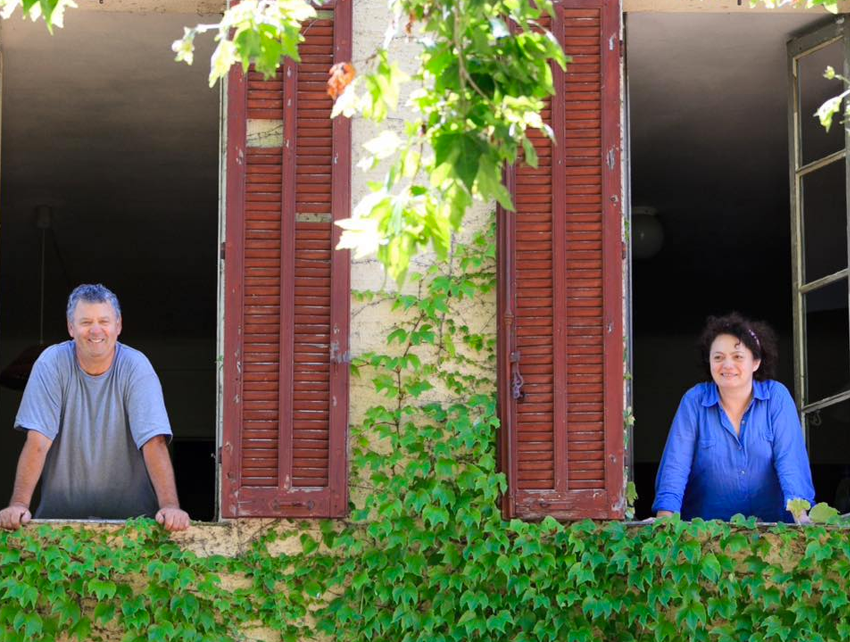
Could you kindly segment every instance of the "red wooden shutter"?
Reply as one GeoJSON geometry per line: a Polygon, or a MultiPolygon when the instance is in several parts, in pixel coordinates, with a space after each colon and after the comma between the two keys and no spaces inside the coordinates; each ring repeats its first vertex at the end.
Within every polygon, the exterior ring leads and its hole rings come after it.
{"type": "Polygon", "coordinates": [[[510,487],[502,503],[506,516],[534,519],[549,515],[562,519],[623,517],[623,258],[621,234],[620,25],[619,3],[612,0],[568,0],[556,3],[556,16],[549,26],[573,60],[565,73],[555,68],[556,95],[550,102],[544,116],[555,132],[556,145],[540,134],[534,137],[540,167],[518,166],[506,173],[517,212],[499,212],[499,388],[502,425],[500,448],[502,466],[510,487]]]}
{"type": "Polygon", "coordinates": [[[330,119],[332,102],[325,91],[329,68],[336,62],[351,60],[351,0],[336,0],[319,10],[319,18],[305,25],[299,65],[288,61],[273,79],[235,69],[230,74],[228,88],[225,309],[224,420],[222,451],[222,517],[293,516],[340,517],[347,511],[348,331],[349,317],[349,252],[334,250],[341,233],[332,221],[350,216],[350,126],[347,118],[330,119]],[[247,146],[248,120],[282,121],[284,142],[278,147],[247,146]]]}

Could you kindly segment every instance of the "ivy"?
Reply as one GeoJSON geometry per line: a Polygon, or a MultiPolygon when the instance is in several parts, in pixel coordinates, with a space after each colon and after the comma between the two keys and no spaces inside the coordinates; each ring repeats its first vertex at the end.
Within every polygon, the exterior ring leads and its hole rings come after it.
{"type": "Polygon", "coordinates": [[[647,525],[585,521],[564,525],[548,517],[539,523],[503,520],[496,504],[506,484],[496,465],[495,433],[498,427],[493,379],[495,348],[491,329],[473,326],[470,305],[486,304],[494,286],[493,226],[466,243],[451,243],[448,262],[436,264],[411,278],[416,291],[408,294],[372,293],[357,296],[366,304],[395,309],[400,322],[386,333],[386,349],[357,357],[358,376],[373,387],[382,401],[366,410],[352,430],[351,485],[354,504],[349,521],[277,524],[260,533],[237,557],[199,556],[181,548],[151,520],[133,520],[111,533],[42,525],[0,535],[0,642],[107,639],[167,641],[246,640],[259,626],[287,642],[325,636],[341,641],[472,640],[538,641],[837,640],[850,638],[850,536],[835,516],[823,508],[811,513],[830,522],[803,528],[781,524],[767,528],[739,515],[730,522],[681,521],[675,516],[647,525]],[[294,546],[295,553],[280,554],[282,539],[294,546]]]}
{"type": "MultiPolygon", "coordinates": [[[[850,576],[850,539],[841,525],[761,527],[742,517],[730,523],[662,519],[651,525],[503,521],[497,505],[507,485],[496,458],[495,338],[491,328],[475,326],[495,287],[493,228],[461,244],[453,238],[474,198],[512,207],[499,179],[504,162],[535,161],[526,128],[543,128],[539,113],[552,88],[550,65],[567,62],[544,26],[552,4],[522,0],[451,1],[399,0],[391,3],[395,34],[402,30],[424,45],[418,68],[409,79],[417,86],[411,100],[415,115],[401,136],[385,131],[367,144],[366,167],[389,166],[347,226],[349,246],[376,251],[394,277],[411,281],[406,293],[357,292],[354,299],[389,310],[402,321],[387,333],[385,349],[358,356],[351,368],[380,398],[351,429],[352,512],[349,521],[321,523],[317,532],[300,523],[268,528],[237,557],[199,556],[183,550],[151,520],[130,521],[115,533],[45,525],[0,535],[0,642],[107,639],[167,641],[244,640],[256,626],[271,630],[286,642],[325,635],[341,641],[568,640],[837,640],[850,638],[850,610],[846,590],[850,576]],[[408,274],[411,256],[430,245],[438,261],[420,273],[408,274]],[[298,553],[278,553],[281,539],[297,542],[298,553]]],[[[194,36],[212,30],[220,37],[211,78],[221,78],[233,62],[272,72],[283,54],[296,57],[301,22],[315,14],[308,2],[243,0],[217,24],[191,28],[174,46],[179,58],[190,63],[194,36]]],[[[407,77],[389,57],[390,38],[353,82],[351,69],[337,69],[338,110],[382,121],[396,105],[407,77]]],[[[25,14],[57,25],[69,0],[0,0],[4,18],[21,6],[25,14]]],[[[829,509],[814,507],[811,518],[835,522],[829,509]]]]}

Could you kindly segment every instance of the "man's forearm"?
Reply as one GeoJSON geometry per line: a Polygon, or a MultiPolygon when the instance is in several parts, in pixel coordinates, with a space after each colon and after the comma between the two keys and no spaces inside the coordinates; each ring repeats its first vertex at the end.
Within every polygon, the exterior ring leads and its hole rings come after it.
{"type": "Polygon", "coordinates": [[[21,505],[29,508],[33,493],[42,473],[47,454],[52,442],[41,435],[29,434],[20,455],[12,494],[9,505],[21,505]]]}
{"type": "Polygon", "coordinates": [[[179,507],[179,505],[174,474],[165,438],[161,436],[155,436],[142,446],[142,451],[145,462],[160,508],[171,507],[179,507]]]}

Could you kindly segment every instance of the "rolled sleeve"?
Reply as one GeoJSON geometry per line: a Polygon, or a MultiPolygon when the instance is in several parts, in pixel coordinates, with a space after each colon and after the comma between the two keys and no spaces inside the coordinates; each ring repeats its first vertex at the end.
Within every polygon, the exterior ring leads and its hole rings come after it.
{"type": "Polygon", "coordinates": [[[695,401],[687,394],[683,397],[672,423],[660,464],[655,486],[656,495],[652,508],[653,512],[663,511],[680,512],[684,498],[685,489],[690,475],[697,433],[695,401]]]}
{"type": "Polygon", "coordinates": [[[789,500],[804,499],[813,505],[815,496],[807,452],[796,406],[787,389],[781,385],[776,385],[771,396],[770,418],[773,430],[773,457],[775,470],[782,490],[786,507],[789,500]]]}

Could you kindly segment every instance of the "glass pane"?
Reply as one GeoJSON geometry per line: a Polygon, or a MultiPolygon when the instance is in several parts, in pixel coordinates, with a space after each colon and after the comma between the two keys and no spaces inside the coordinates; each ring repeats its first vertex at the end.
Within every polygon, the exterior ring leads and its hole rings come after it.
{"type": "Polygon", "coordinates": [[[808,434],[808,450],[816,493],[816,501],[824,501],[837,508],[843,513],[850,512],[850,439],[850,401],[845,401],[805,415],[804,419],[808,434]]]}
{"type": "Polygon", "coordinates": [[[798,68],[800,111],[799,115],[802,141],[802,161],[804,165],[844,148],[844,128],[835,120],[828,134],[814,115],[823,102],[844,91],[840,80],[828,80],[822,76],[826,68],[831,65],[838,73],[843,73],[843,47],[840,39],[823,48],[798,58],[798,68]]]}
{"type": "Polygon", "coordinates": [[[805,264],[804,281],[810,282],[847,267],[846,173],[844,160],[840,160],[804,176],[801,181],[803,228],[803,243],[805,264]]]}
{"type": "Polygon", "coordinates": [[[850,326],[848,322],[848,287],[846,279],[839,281],[804,295],[807,392],[805,403],[808,404],[850,389],[850,326]]]}

